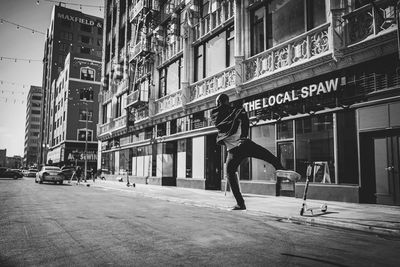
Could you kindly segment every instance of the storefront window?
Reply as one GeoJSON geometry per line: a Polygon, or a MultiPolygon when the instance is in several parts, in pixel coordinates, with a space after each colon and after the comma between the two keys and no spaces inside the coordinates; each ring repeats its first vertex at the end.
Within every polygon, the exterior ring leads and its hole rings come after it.
{"type": "Polygon", "coordinates": [[[177,177],[191,178],[192,176],[192,141],[191,137],[186,139],[178,140],[177,143],[177,177]]]}
{"type": "Polygon", "coordinates": [[[289,139],[293,138],[293,121],[291,120],[287,121],[285,121],[278,123],[277,124],[277,139],[280,140],[285,139],[289,139]]]}
{"type": "MultiPolygon", "coordinates": [[[[276,155],[275,144],[275,127],[273,124],[264,125],[257,127],[251,127],[251,136],[253,141],[258,144],[265,148],[275,155],[276,155]]],[[[253,158],[251,160],[252,165],[251,166],[252,180],[259,180],[274,181],[275,177],[274,173],[275,171],[274,167],[270,164],[266,163],[265,161],[253,158]]]]}
{"type": "Polygon", "coordinates": [[[359,184],[358,177],[358,160],[357,137],[356,117],[354,109],[347,111],[342,111],[337,113],[337,139],[338,147],[338,183],[343,184],[359,184]]]}
{"type": "Polygon", "coordinates": [[[132,169],[128,168],[132,174],[132,175],[142,177],[151,175],[152,169],[152,147],[153,146],[149,145],[147,146],[137,147],[132,150],[129,163],[132,167],[132,169]]]}
{"type": "Polygon", "coordinates": [[[114,174],[115,169],[114,168],[115,157],[114,153],[116,152],[111,152],[107,153],[102,153],[101,163],[101,167],[103,171],[107,174],[114,174]]]}
{"type": "Polygon", "coordinates": [[[122,173],[126,174],[127,171],[130,175],[132,171],[130,167],[132,162],[131,160],[130,153],[129,149],[125,149],[118,152],[120,153],[119,160],[119,168],[120,168],[119,172],[120,174],[122,173]]]}
{"type": "Polygon", "coordinates": [[[173,142],[159,143],[157,146],[157,176],[170,177],[176,177],[176,165],[177,149],[177,145],[176,141],[171,141],[173,142]]]}
{"type": "Polygon", "coordinates": [[[282,164],[285,169],[294,170],[294,149],[293,142],[291,141],[289,142],[282,142],[278,143],[277,147],[278,153],[278,159],[279,157],[282,164]]]}
{"type": "Polygon", "coordinates": [[[320,179],[317,177],[310,177],[311,182],[326,182],[335,183],[335,173],[333,129],[333,114],[330,113],[296,120],[296,171],[302,175],[302,180],[305,181],[306,177],[306,171],[309,164],[318,163],[327,164],[327,170],[324,166],[319,167],[320,173],[319,177],[323,177],[324,173],[329,173],[329,177],[325,177],[326,179],[320,179]]]}

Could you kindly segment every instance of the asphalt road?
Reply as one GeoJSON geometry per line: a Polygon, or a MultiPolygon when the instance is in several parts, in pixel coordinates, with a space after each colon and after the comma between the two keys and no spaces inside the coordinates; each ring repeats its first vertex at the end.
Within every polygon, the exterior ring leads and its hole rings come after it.
{"type": "Polygon", "coordinates": [[[33,178],[25,178],[18,180],[0,179],[0,266],[202,266],[399,266],[400,240],[358,232],[295,224],[277,220],[270,217],[252,214],[245,211],[227,211],[216,209],[190,206],[136,195],[130,190],[107,190],[99,188],[71,185],[35,184],[33,178]]]}

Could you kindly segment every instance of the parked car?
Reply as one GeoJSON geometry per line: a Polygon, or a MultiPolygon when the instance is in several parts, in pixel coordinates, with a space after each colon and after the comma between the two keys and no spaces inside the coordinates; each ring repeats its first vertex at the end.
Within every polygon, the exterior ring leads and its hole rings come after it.
{"type": "Polygon", "coordinates": [[[25,171],[24,176],[27,177],[36,177],[36,173],[39,171],[36,169],[29,169],[25,171]]]}
{"type": "Polygon", "coordinates": [[[60,168],[55,166],[43,166],[39,172],[37,172],[35,180],[36,183],[43,183],[44,181],[48,182],[47,181],[62,184],[65,177],[64,176],[62,173],[60,168]]]}
{"type": "Polygon", "coordinates": [[[20,171],[16,171],[11,169],[2,167],[1,169],[0,167],[0,177],[3,178],[11,178],[16,179],[24,177],[20,171]]]}

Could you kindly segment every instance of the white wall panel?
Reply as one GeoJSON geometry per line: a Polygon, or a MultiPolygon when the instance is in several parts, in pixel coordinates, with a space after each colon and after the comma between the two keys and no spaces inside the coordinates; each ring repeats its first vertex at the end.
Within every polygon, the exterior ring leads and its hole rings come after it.
{"type": "Polygon", "coordinates": [[[177,155],[177,177],[180,178],[185,178],[186,176],[186,152],[178,152],[177,155]]]}
{"type": "Polygon", "coordinates": [[[205,154],[205,138],[206,137],[202,136],[201,137],[197,137],[193,138],[192,148],[193,148],[192,168],[193,170],[192,174],[193,178],[200,178],[204,179],[205,177],[205,170],[204,166],[205,154]]]}

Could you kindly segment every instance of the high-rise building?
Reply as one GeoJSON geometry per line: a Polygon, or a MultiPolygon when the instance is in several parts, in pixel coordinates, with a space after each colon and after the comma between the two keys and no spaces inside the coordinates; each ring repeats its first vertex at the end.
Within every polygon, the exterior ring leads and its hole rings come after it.
{"type": "Polygon", "coordinates": [[[298,171],[303,177],[296,185],[276,178],[272,165],[257,159],[244,160],[238,170],[242,192],[300,197],[304,190],[306,174],[310,174],[311,183],[308,196],[312,198],[352,202],[366,202],[400,205],[399,161],[400,117],[400,69],[397,34],[396,5],[394,1],[274,0],[104,0],[105,18],[103,64],[103,87],[101,100],[98,137],[101,142],[101,168],[107,170],[110,176],[128,172],[134,182],[220,190],[225,184],[224,173],[225,147],[216,145],[216,130],[211,123],[210,114],[215,105],[216,96],[221,93],[228,94],[233,105],[244,106],[252,120],[249,137],[279,157],[284,167],[298,171]]]}
{"type": "Polygon", "coordinates": [[[61,166],[78,164],[84,167],[86,161],[86,169],[97,168],[97,145],[96,130],[98,119],[98,94],[100,89],[101,71],[101,62],[70,53],[67,56],[64,66],[57,79],[53,81],[49,97],[49,131],[48,135],[49,145],[47,156],[47,162],[61,166]]]}
{"type": "Polygon", "coordinates": [[[41,114],[42,92],[42,88],[37,86],[31,86],[27,98],[26,116],[25,127],[25,131],[24,154],[23,161],[25,167],[37,166],[39,158],[39,150],[40,144],[39,139],[41,124],[41,114]]]}
{"type": "MultiPolygon", "coordinates": [[[[43,78],[42,89],[43,93],[42,112],[42,124],[40,140],[40,164],[48,164],[47,155],[52,146],[53,129],[49,126],[54,126],[54,122],[51,121],[54,117],[51,112],[54,112],[52,96],[52,86],[53,86],[63,70],[67,72],[64,65],[68,54],[71,53],[75,59],[78,58],[84,59],[94,63],[101,60],[102,51],[103,19],[101,18],[85,14],[81,12],[63,7],[59,5],[53,7],[50,26],[47,32],[44,49],[43,68],[43,78]]],[[[74,79],[85,80],[75,76],[74,79]]],[[[78,141],[78,136],[73,139],[78,141]]],[[[88,83],[92,84],[93,80],[88,83]]]]}

